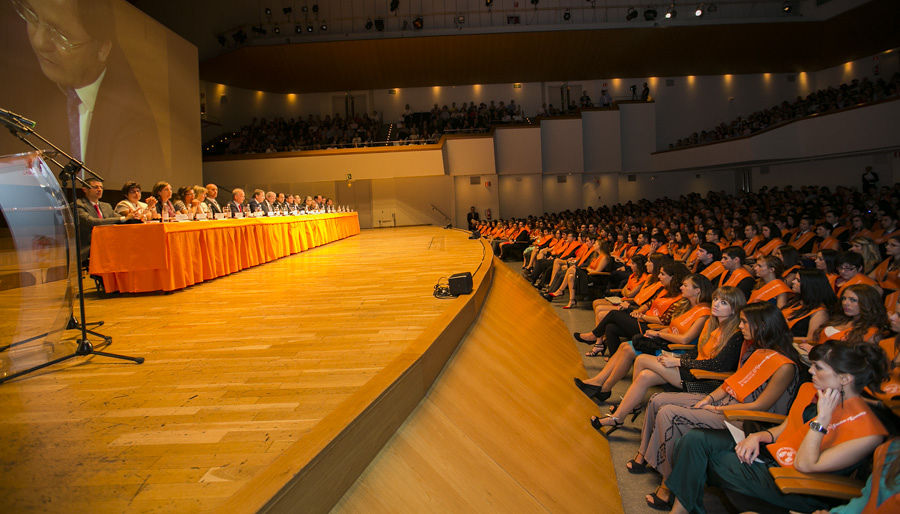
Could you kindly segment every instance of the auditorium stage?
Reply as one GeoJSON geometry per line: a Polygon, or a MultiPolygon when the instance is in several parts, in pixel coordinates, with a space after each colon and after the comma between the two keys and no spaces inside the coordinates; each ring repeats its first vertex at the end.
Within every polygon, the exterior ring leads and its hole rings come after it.
{"type": "Polygon", "coordinates": [[[105,320],[102,331],[115,338],[108,350],[147,358],[142,366],[101,357],[79,358],[0,385],[0,445],[0,505],[5,511],[78,512],[326,512],[334,506],[343,511],[455,510],[622,511],[606,444],[586,422],[598,408],[571,385],[571,376],[584,374],[580,359],[561,321],[524,281],[493,261],[483,242],[468,240],[465,232],[431,227],[374,230],[169,294],[123,295],[102,299],[88,295],[88,320],[105,320]],[[462,271],[475,271],[475,293],[450,300],[437,300],[431,295],[438,278],[462,271]]]}

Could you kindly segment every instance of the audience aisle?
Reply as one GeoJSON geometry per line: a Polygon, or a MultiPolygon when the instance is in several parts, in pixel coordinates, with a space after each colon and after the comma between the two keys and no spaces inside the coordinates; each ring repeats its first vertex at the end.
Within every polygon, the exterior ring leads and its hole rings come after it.
{"type": "MultiPolygon", "coordinates": [[[[639,447],[644,417],[643,413],[632,423],[628,417],[626,425],[610,436],[610,449],[624,511],[629,514],[659,512],[650,508],[646,503],[644,498],[648,491],[653,491],[659,484],[658,476],[652,473],[641,475],[634,475],[627,472],[625,464],[629,459],[633,458],[639,447]]],[[[564,310],[565,301],[556,301],[552,303],[554,310],[571,332],[582,331],[594,325],[593,314],[589,307],[580,305],[575,309],[564,310]]],[[[607,360],[603,357],[587,357],[583,355],[591,349],[591,345],[580,343],[571,338],[571,343],[576,346],[582,356],[587,377],[593,376],[600,371],[607,360]]],[[[717,490],[715,494],[706,494],[705,505],[708,514],[727,514],[729,511],[720,499],[721,494],[717,490]]],[[[616,401],[622,397],[631,383],[630,373],[626,380],[622,380],[614,387],[612,398],[616,401]]],[[[519,274],[521,263],[517,261],[508,261],[503,263],[519,274]]],[[[609,406],[601,402],[598,406],[598,415],[607,411],[609,406]]],[[[663,390],[660,386],[652,389],[650,395],[663,390]]],[[[581,394],[573,383],[572,394],[581,394]]],[[[589,424],[589,419],[584,419],[585,426],[589,424]]],[[[598,441],[602,436],[597,433],[598,441]]]]}

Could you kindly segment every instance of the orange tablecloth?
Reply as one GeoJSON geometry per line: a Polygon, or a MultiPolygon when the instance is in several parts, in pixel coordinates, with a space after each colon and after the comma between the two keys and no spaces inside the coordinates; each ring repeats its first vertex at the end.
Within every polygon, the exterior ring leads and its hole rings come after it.
{"type": "Polygon", "coordinates": [[[295,216],[191,222],[96,226],[92,231],[90,273],[103,277],[106,292],[120,291],[125,292],[172,291],[296,253],[360,233],[358,215],[356,212],[295,216]]]}

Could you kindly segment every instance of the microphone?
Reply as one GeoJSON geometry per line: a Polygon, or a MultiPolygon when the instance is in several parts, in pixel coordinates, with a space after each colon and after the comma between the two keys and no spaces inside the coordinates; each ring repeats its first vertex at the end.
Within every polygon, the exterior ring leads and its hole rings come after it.
{"type": "Polygon", "coordinates": [[[36,125],[36,122],[25,117],[12,112],[5,109],[0,108],[0,117],[14,122],[18,124],[29,128],[34,129],[36,125]]]}

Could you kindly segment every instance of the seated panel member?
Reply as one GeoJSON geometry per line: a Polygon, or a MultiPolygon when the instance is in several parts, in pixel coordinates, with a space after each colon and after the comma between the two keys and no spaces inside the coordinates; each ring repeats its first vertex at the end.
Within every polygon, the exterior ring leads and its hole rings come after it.
{"type": "Polygon", "coordinates": [[[250,212],[248,208],[243,205],[245,197],[245,192],[240,188],[235,188],[232,192],[232,201],[228,205],[233,216],[236,213],[245,213],[250,212]]]}
{"type": "Polygon", "coordinates": [[[222,208],[219,204],[217,200],[218,193],[218,189],[217,184],[211,183],[206,185],[206,194],[205,203],[208,205],[210,212],[214,214],[222,212],[222,208]]]}
{"type": "Polygon", "coordinates": [[[81,187],[85,197],[76,199],[76,214],[79,218],[79,224],[82,245],[81,260],[86,261],[89,257],[92,231],[95,226],[124,223],[127,219],[134,219],[136,211],[129,211],[124,215],[120,215],[114,211],[110,204],[100,200],[104,191],[103,182],[95,178],[86,179],[87,186],[81,187]]]}

